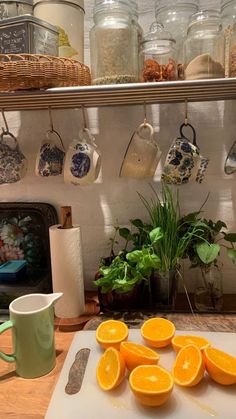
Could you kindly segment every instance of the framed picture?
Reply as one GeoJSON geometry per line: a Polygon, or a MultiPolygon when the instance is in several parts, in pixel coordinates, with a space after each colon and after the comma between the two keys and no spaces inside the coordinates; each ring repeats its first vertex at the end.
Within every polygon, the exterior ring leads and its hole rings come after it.
{"type": "Polygon", "coordinates": [[[45,203],[0,203],[0,263],[1,265],[11,260],[26,260],[26,273],[18,278],[8,280],[0,276],[0,318],[7,313],[10,302],[14,299],[22,295],[32,293],[51,292],[52,286],[50,259],[49,227],[58,223],[57,213],[55,209],[52,205],[45,203]]]}

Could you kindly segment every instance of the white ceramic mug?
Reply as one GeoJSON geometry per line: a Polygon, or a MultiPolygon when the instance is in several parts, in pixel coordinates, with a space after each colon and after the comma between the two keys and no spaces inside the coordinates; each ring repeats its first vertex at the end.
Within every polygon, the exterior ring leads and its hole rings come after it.
{"type": "Polygon", "coordinates": [[[65,183],[84,186],[93,183],[97,178],[99,174],[101,166],[101,156],[94,139],[90,132],[87,128],[85,128],[79,132],[79,139],[72,140],[66,153],[65,163],[64,168],[64,179],[65,183]]]}

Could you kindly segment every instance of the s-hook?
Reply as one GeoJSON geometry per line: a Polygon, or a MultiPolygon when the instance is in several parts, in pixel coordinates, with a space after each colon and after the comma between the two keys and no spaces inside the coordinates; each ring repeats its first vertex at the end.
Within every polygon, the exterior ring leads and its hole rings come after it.
{"type": "Polygon", "coordinates": [[[187,127],[188,123],[188,101],[189,100],[185,99],[185,114],[184,123],[187,127]]]}
{"type": "Polygon", "coordinates": [[[144,127],[146,127],[147,121],[147,115],[146,102],[144,102],[144,127]]]}
{"type": "Polygon", "coordinates": [[[84,105],[81,105],[82,112],[83,118],[83,126],[84,124],[83,129],[86,130],[88,129],[86,118],[85,109],[84,105]]]}
{"type": "Polygon", "coordinates": [[[54,134],[59,138],[61,145],[64,151],[65,149],[64,144],[62,139],[60,135],[54,128],[52,115],[52,111],[51,106],[48,107],[49,117],[50,125],[50,129],[47,133],[47,136],[50,132],[50,134],[54,134]]]}
{"type": "Polygon", "coordinates": [[[8,125],[4,111],[4,109],[1,109],[2,116],[4,121],[5,127],[4,129],[2,126],[2,130],[3,134],[9,134],[9,129],[8,125]]]}

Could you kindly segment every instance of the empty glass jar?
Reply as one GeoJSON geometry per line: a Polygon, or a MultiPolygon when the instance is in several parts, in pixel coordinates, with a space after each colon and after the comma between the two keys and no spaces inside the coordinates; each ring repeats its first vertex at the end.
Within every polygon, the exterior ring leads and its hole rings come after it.
{"type": "Polygon", "coordinates": [[[223,29],[225,37],[225,77],[235,77],[235,75],[231,75],[230,72],[230,49],[233,47],[232,42],[235,44],[235,36],[233,40],[232,38],[234,30],[233,29],[234,25],[236,22],[236,0],[221,0],[221,16],[223,29]]]}
{"type": "Polygon", "coordinates": [[[150,32],[145,35],[143,41],[141,50],[141,54],[143,65],[141,69],[140,80],[142,82],[155,82],[177,80],[177,65],[175,60],[176,58],[176,43],[172,36],[169,32],[165,31],[163,25],[155,21],[150,28],[150,32]]]}
{"type": "Polygon", "coordinates": [[[133,10],[128,0],[101,0],[96,2],[94,9],[94,25],[90,32],[90,48],[91,62],[92,84],[111,84],[132,83],[138,81],[138,27],[134,23],[133,10]]]}
{"type": "Polygon", "coordinates": [[[33,0],[22,0],[18,1],[10,0],[3,0],[5,1],[0,1],[0,19],[3,19],[10,18],[22,15],[33,15],[33,0]]]}
{"type": "Polygon", "coordinates": [[[156,20],[160,22],[164,25],[165,29],[168,30],[176,41],[177,55],[177,63],[182,65],[183,61],[183,43],[186,37],[189,20],[192,15],[198,11],[199,4],[199,0],[156,0],[155,8],[156,20]]]}
{"type": "Polygon", "coordinates": [[[206,10],[197,13],[192,16],[188,29],[187,39],[184,44],[185,79],[190,80],[217,78],[223,78],[225,73],[224,68],[224,35],[222,29],[221,20],[219,12],[214,10],[206,10]]]}

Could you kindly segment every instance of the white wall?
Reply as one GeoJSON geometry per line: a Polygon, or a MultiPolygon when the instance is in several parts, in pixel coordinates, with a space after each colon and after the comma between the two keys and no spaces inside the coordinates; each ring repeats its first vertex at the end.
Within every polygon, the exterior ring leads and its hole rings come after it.
{"type": "MultiPolygon", "coordinates": [[[[126,225],[132,217],[146,217],[146,213],[137,195],[137,190],[149,198],[151,194],[148,180],[139,181],[128,179],[120,179],[118,175],[123,156],[132,133],[143,120],[143,109],[139,106],[121,107],[92,109],[88,110],[89,125],[96,138],[102,153],[102,176],[96,184],[84,188],[65,185],[62,177],[43,179],[35,176],[34,171],[36,153],[48,127],[48,115],[46,111],[15,112],[7,115],[10,129],[17,134],[21,148],[29,160],[29,169],[26,177],[20,183],[0,187],[0,201],[38,201],[51,203],[59,210],[60,206],[72,205],[74,221],[82,226],[84,262],[86,287],[91,289],[93,277],[98,265],[99,258],[108,254],[109,248],[109,238],[113,231],[113,226],[117,221],[122,225],[126,225]]],[[[223,171],[224,161],[231,144],[236,138],[236,102],[197,103],[189,105],[190,118],[197,131],[199,144],[203,155],[209,156],[211,161],[206,179],[202,185],[195,184],[180,187],[181,204],[184,212],[198,209],[209,191],[210,197],[205,207],[205,215],[214,219],[222,218],[227,224],[229,228],[236,231],[236,199],[235,176],[225,176],[223,171]]],[[[152,183],[156,189],[160,189],[160,172],[168,149],[173,139],[177,135],[179,126],[183,119],[184,105],[154,105],[148,107],[148,119],[154,124],[163,154],[163,158],[152,183]]],[[[61,133],[66,146],[78,133],[82,120],[80,112],[75,110],[63,111],[53,111],[55,128],[61,133]]],[[[154,18],[154,0],[146,0],[145,2],[139,1],[140,11],[140,22],[146,30],[154,18]]],[[[236,292],[236,268],[224,259],[224,288],[226,292],[232,291],[236,292]]],[[[86,48],[85,61],[89,64],[88,43],[88,31],[92,24],[92,9],[93,1],[85,0],[86,12],[86,48]]],[[[186,277],[191,285],[193,280],[188,273],[186,277]]],[[[212,2],[218,6],[218,1],[212,2]]]]}

